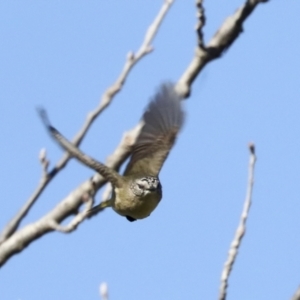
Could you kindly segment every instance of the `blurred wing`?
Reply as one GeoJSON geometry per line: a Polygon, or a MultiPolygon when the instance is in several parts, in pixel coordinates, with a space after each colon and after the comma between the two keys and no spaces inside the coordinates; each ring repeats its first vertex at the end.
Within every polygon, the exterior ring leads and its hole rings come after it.
{"type": "Polygon", "coordinates": [[[139,174],[146,175],[157,176],[161,169],[163,164],[175,142],[178,133],[183,124],[184,118],[184,113],[181,106],[181,97],[175,92],[173,84],[163,84],[160,88],[158,92],[151,101],[143,116],[144,125],[133,149],[131,159],[123,175],[139,174]]]}

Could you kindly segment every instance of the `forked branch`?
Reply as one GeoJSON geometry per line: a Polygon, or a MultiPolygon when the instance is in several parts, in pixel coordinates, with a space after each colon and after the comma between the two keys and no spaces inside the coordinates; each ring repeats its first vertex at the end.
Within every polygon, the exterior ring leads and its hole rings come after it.
{"type": "Polygon", "coordinates": [[[196,0],[197,10],[197,15],[198,21],[196,27],[198,38],[198,46],[195,50],[195,53],[189,65],[182,75],[177,84],[177,91],[186,98],[190,95],[191,87],[193,82],[197,77],[205,65],[217,58],[221,57],[225,50],[227,50],[238,37],[243,30],[243,24],[259,3],[266,2],[268,0],[247,0],[243,6],[238,9],[235,13],[227,18],[206,46],[203,39],[203,27],[205,23],[205,15],[201,0],[196,0]]]}

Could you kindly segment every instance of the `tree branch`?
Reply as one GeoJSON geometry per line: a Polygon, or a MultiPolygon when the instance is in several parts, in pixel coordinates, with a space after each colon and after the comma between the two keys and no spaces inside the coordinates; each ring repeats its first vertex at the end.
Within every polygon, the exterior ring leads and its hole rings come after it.
{"type": "Polygon", "coordinates": [[[202,31],[205,22],[205,18],[201,0],[197,0],[196,4],[198,11],[198,24],[196,28],[198,36],[198,46],[195,51],[194,57],[187,68],[182,75],[177,84],[176,91],[186,98],[190,95],[191,85],[205,65],[215,59],[220,57],[232,44],[243,30],[243,23],[252,12],[257,5],[262,2],[268,2],[265,0],[249,0],[231,16],[227,18],[210,41],[206,47],[204,43],[202,31]]]}
{"type": "Polygon", "coordinates": [[[254,143],[249,145],[250,154],[249,165],[248,182],[246,196],[244,206],[241,217],[239,226],[236,231],[235,236],[232,242],[229,250],[228,257],[225,263],[222,273],[221,278],[221,282],[219,296],[219,300],[225,300],[226,298],[229,277],[231,273],[233,265],[236,259],[238,252],[240,246],[244,235],[246,230],[246,225],[252,200],[252,196],[254,180],[254,170],[256,159],[255,151],[255,147],[254,143]]]}
{"type": "Polygon", "coordinates": [[[68,225],[64,226],[60,225],[58,222],[53,219],[49,219],[49,226],[54,230],[59,231],[63,233],[69,233],[75,230],[79,224],[85,220],[88,216],[88,212],[92,207],[94,203],[94,199],[92,195],[91,195],[85,194],[87,195],[83,195],[83,199],[81,200],[85,203],[85,207],[83,211],[81,212],[78,211],[74,218],[70,221],[68,225]]]}
{"type": "MultiPolygon", "coordinates": [[[[44,234],[53,230],[54,223],[52,221],[52,227],[45,221],[45,217],[33,224],[26,226],[27,230],[17,237],[18,242],[13,242],[8,238],[17,239],[14,234],[22,221],[38,198],[46,187],[60,170],[62,170],[70,159],[69,155],[66,152],[61,159],[51,171],[46,174],[44,173],[36,190],[16,215],[5,227],[0,236],[0,266],[12,255],[7,256],[8,252],[8,245],[12,246],[11,250],[13,254],[20,251],[32,241],[41,236],[44,228],[44,234]],[[22,235],[24,237],[23,243],[19,241],[22,235]],[[30,232],[28,239],[23,235],[30,232]],[[35,224],[38,226],[39,230],[34,229],[35,224]],[[14,244],[18,247],[13,247],[14,244]]],[[[72,141],[78,147],[93,122],[110,103],[115,95],[120,91],[132,68],[139,60],[152,51],[151,44],[165,16],[172,4],[174,0],[165,0],[160,10],[155,19],[148,29],[143,42],[136,54],[130,53],[127,57],[125,64],[119,76],[113,85],[107,89],[103,95],[99,104],[93,111],[89,113],[83,126],[72,141]]],[[[108,162],[108,165],[115,168],[119,168],[129,155],[131,146],[134,142],[140,130],[140,125],[139,125],[129,132],[114,153],[113,157],[115,157],[114,161],[108,162]]],[[[89,180],[85,182],[76,189],[71,194],[77,195],[81,191],[82,193],[80,197],[74,197],[74,202],[71,207],[75,205],[78,210],[82,203],[81,198],[83,194],[92,192],[95,193],[104,184],[104,180],[97,174],[93,177],[92,186],[89,180]]],[[[59,222],[73,213],[73,210],[62,212],[63,218],[59,222]]],[[[70,202],[70,195],[66,199],[62,200],[61,204],[70,202]]],[[[60,206],[58,206],[52,211],[55,216],[57,214],[60,206]]]]}

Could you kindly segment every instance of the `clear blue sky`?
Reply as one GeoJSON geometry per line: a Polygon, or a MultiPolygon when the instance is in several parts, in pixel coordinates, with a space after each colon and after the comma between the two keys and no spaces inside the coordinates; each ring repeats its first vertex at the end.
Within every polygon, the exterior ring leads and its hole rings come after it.
{"type": "MultiPolygon", "coordinates": [[[[253,201],[247,232],[230,280],[228,299],[258,300],[290,298],[300,282],[300,199],[299,195],[300,177],[300,58],[299,19],[300,2],[295,0],[273,1],[258,7],[245,24],[244,32],[222,58],[208,65],[194,83],[192,94],[185,105],[187,116],[185,126],[161,173],[164,191],[163,201],[149,219],[131,223],[109,210],[82,224],[73,234],[51,233],[33,243],[20,254],[12,257],[0,271],[0,298],[6,300],[99,299],[98,286],[103,281],[108,282],[111,300],[126,299],[134,300],[171,299],[217,299],[221,271],[239,219],[245,196],[248,160],[247,142],[256,142],[258,156],[253,201]]],[[[1,205],[0,224],[2,228],[21,206],[37,186],[41,173],[38,157],[39,150],[45,146],[52,164],[63,154],[46,133],[35,111],[36,105],[43,105],[49,112],[52,121],[69,139],[78,131],[87,113],[96,106],[102,93],[117,77],[123,65],[127,52],[138,48],[148,27],[161,5],[161,0],[132,1],[26,0],[2,0],[0,4],[0,66],[1,205]]],[[[136,66],[130,75],[124,88],[107,111],[96,121],[82,145],[83,150],[102,161],[113,151],[125,130],[132,128],[139,119],[150,97],[163,80],[178,80],[194,53],[196,38],[193,30],[196,23],[194,1],[176,0],[154,42],[155,51],[136,66]]],[[[80,183],[94,173],[73,160],[50,185],[29,214],[23,225],[36,220],[52,208],[80,183]]],[[[205,1],[207,20],[205,36],[207,41],[225,18],[241,4],[241,0],[225,1],[205,1]]]]}

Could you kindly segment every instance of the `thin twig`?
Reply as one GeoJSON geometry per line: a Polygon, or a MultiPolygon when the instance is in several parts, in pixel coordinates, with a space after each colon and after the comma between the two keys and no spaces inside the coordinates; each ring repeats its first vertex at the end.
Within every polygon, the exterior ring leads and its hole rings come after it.
{"type": "Polygon", "coordinates": [[[32,206],[46,187],[49,182],[49,177],[47,177],[43,175],[41,178],[39,183],[36,189],[31,196],[17,213],[9,222],[4,228],[0,236],[0,245],[16,231],[19,226],[19,225],[22,220],[27,214],[32,206]]]}
{"type": "Polygon", "coordinates": [[[243,209],[241,216],[240,223],[236,231],[235,236],[231,244],[226,262],[225,262],[221,277],[221,283],[220,287],[219,300],[225,300],[226,298],[229,277],[231,273],[233,265],[236,259],[238,252],[240,246],[244,235],[246,230],[246,225],[252,200],[252,196],[254,180],[254,169],[256,160],[255,149],[255,145],[251,143],[249,146],[250,153],[249,166],[248,180],[246,196],[243,209]]]}
{"type": "Polygon", "coordinates": [[[85,204],[85,206],[82,212],[78,211],[74,218],[66,225],[61,225],[56,221],[53,219],[49,219],[49,223],[51,228],[54,230],[64,233],[69,233],[75,230],[81,222],[82,223],[88,216],[88,212],[92,207],[94,203],[94,200],[93,195],[89,195],[87,194],[83,196],[83,201],[85,204]]]}
{"type": "MultiPolygon", "coordinates": [[[[112,97],[120,91],[125,82],[130,71],[139,60],[147,54],[153,51],[153,48],[151,44],[165,16],[173,2],[173,0],[165,0],[158,14],[153,22],[149,27],[147,31],[142,44],[136,54],[132,53],[133,52],[128,53],[126,62],[121,73],[115,83],[110,87],[106,91],[103,96],[100,104],[98,108],[100,112],[110,104],[112,97]]],[[[89,117],[93,118],[93,114],[89,117]]]]}
{"type": "MultiPolygon", "coordinates": [[[[77,146],[79,146],[95,119],[106,109],[111,102],[114,96],[120,91],[126,80],[130,71],[137,62],[142,58],[153,50],[151,44],[166,14],[170,8],[174,0],[165,0],[158,14],[151,25],[149,27],[146,33],[142,44],[136,54],[130,53],[127,57],[125,64],[119,76],[113,85],[108,88],[103,95],[97,107],[93,111],[89,113],[82,127],[72,141],[77,146]]],[[[20,224],[20,223],[28,213],[30,209],[37,200],[40,195],[55,176],[65,167],[71,157],[66,152],[63,156],[51,171],[46,174],[48,175],[43,174],[39,184],[35,191],[19,211],[5,227],[0,236],[0,245],[16,231],[20,224]]]]}
{"type": "Polygon", "coordinates": [[[196,0],[197,13],[197,17],[198,21],[196,25],[196,31],[198,35],[198,47],[204,49],[205,47],[204,39],[203,28],[205,25],[206,20],[205,13],[203,5],[203,0],[196,0]]]}

